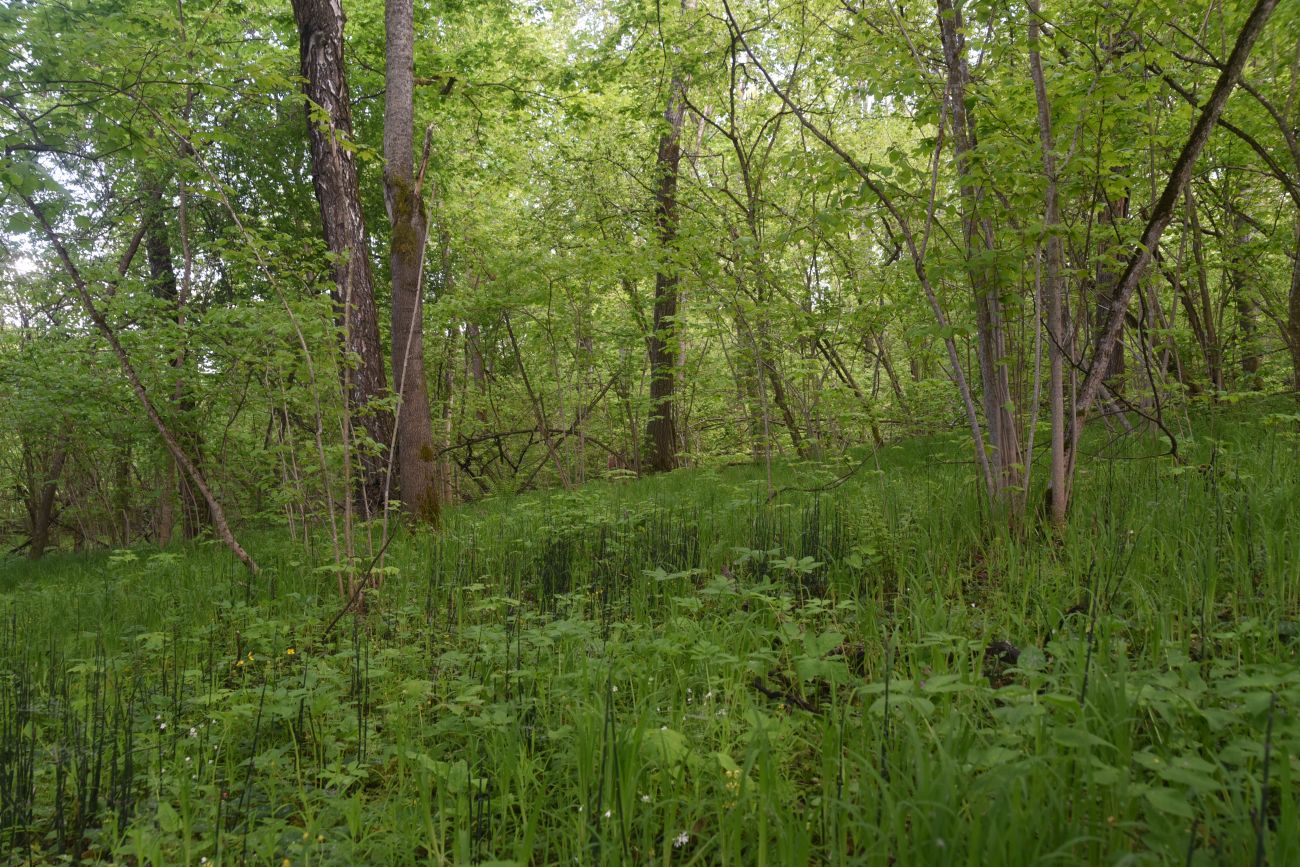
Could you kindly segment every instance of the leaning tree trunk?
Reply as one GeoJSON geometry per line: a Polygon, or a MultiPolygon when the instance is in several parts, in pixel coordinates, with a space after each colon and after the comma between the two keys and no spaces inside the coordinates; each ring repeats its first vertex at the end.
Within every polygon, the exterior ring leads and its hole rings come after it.
{"type": "MultiPolygon", "coordinates": [[[[1237,37],[1232,52],[1171,171],[1170,176],[1153,209],[1139,241],[1134,247],[1114,294],[1115,300],[1109,319],[1094,352],[1087,374],[1079,388],[1074,407],[1076,418],[1085,415],[1097,397],[1109,370],[1111,358],[1116,350],[1129,303],[1159,244],[1162,235],[1172,218],[1177,201],[1190,179],[1195,164],[1239,79],[1252,48],[1277,5],[1278,0],[1257,0],[1237,37]]],[[[1073,468],[1077,453],[1078,435],[1068,445],[1068,465],[1073,468]]],[[[1076,421],[1072,428],[1078,433],[1080,424],[1076,421]]]]}
{"type": "Polygon", "coordinates": [[[436,525],[439,515],[435,453],[423,347],[422,271],[429,223],[421,193],[425,164],[416,177],[413,148],[414,124],[414,39],[413,0],[385,0],[386,57],[385,121],[384,126],[385,200],[391,225],[390,263],[392,286],[392,361],[394,386],[401,400],[397,418],[397,454],[403,507],[414,518],[436,525]]]}
{"type": "Polygon", "coordinates": [[[359,512],[373,516],[382,510],[388,490],[388,455],[393,429],[392,413],[374,404],[386,394],[386,382],[366,234],[352,144],[353,130],[344,61],[344,16],[340,0],[291,0],[300,36],[300,64],[304,81],[315,193],[321,210],[324,239],[334,259],[334,300],[338,325],[344,334],[345,363],[354,365],[345,371],[346,398],[353,431],[363,431],[372,442],[360,450],[360,484],[357,494],[359,512]]]}
{"type": "MultiPolygon", "coordinates": [[[[160,413],[114,329],[95,305],[88,284],[40,205],[29,195],[20,191],[19,195],[52,247],[71,282],[84,313],[108,344],[135,396],[173,459],[187,475],[207,504],[216,534],[253,575],[259,572],[258,565],[237,540],[226,518],[224,510],[200,468],[187,454],[160,413]]],[[[124,273],[129,258],[124,258],[119,274],[124,273]]]]}

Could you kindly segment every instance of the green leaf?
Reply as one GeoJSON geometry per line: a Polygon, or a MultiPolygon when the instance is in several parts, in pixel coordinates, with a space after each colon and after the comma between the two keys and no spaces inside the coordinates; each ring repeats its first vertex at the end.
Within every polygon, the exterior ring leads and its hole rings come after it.
{"type": "Polygon", "coordinates": [[[1151,805],[1162,812],[1180,817],[1187,820],[1195,819],[1195,812],[1185,797],[1175,790],[1167,787],[1153,787],[1145,790],[1144,795],[1151,805]]]}

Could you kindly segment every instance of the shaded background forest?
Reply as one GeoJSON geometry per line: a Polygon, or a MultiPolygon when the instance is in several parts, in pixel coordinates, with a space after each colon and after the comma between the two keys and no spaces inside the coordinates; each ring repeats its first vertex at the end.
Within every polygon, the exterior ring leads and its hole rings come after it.
{"type": "MultiPolygon", "coordinates": [[[[1300,21],[1295,3],[1168,2],[968,3],[958,10],[885,2],[415,3],[411,125],[406,135],[427,220],[423,269],[408,301],[422,330],[429,467],[437,503],[684,466],[827,459],[916,433],[955,430],[976,437],[970,484],[988,487],[990,505],[1018,514],[1044,501],[1054,365],[1059,363],[1065,407],[1093,377],[1099,390],[1086,415],[1115,435],[1153,430],[1172,453],[1199,404],[1300,387],[1300,21]],[[1219,122],[1174,193],[1168,226],[1130,299],[1115,294],[1251,14],[1269,8],[1219,122]],[[1119,337],[1103,371],[1094,363],[1112,318],[1119,337]]],[[[389,454],[369,422],[398,404],[382,392],[366,407],[349,397],[364,367],[336,301],[343,259],[326,248],[310,144],[314,131],[355,162],[382,347],[393,346],[394,252],[392,125],[383,4],[347,2],[345,65],[353,134],[316,101],[305,111],[299,38],[307,4],[243,1],[17,0],[0,9],[0,227],[0,530],[7,548],[38,555],[48,545],[117,547],[209,533],[211,510],[142,410],[115,352],[79,301],[72,268],[183,452],[198,467],[235,526],[287,523],[296,536],[383,505],[354,491],[389,454]]],[[[395,366],[381,351],[378,371],[392,384],[395,366]]]]}

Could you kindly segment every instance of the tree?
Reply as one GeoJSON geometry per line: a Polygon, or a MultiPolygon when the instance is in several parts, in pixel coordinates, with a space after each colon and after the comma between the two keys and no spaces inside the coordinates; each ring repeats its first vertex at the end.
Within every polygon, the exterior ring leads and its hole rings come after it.
{"type": "MultiPolygon", "coordinates": [[[[679,300],[677,266],[673,261],[679,223],[677,192],[682,152],[681,140],[686,108],[687,77],[684,71],[678,66],[673,69],[656,152],[655,174],[654,221],[659,257],[655,275],[652,326],[647,338],[650,375],[650,410],[647,422],[646,438],[650,448],[649,468],[658,472],[671,470],[676,466],[679,440],[675,405],[677,310],[679,300]]],[[[681,8],[684,14],[693,10],[694,0],[682,0],[681,8]]],[[[673,45],[666,54],[675,57],[680,55],[681,45],[673,45]]]]}
{"type": "Polygon", "coordinates": [[[431,131],[426,132],[424,156],[417,176],[414,159],[414,37],[413,0],[385,0],[385,27],[386,39],[384,141],[384,195],[391,227],[390,262],[392,285],[392,360],[394,387],[400,399],[397,415],[397,455],[403,506],[414,518],[435,525],[439,520],[439,509],[435,454],[425,366],[423,315],[423,271],[428,233],[428,216],[422,193],[427,168],[431,131]]]}
{"type": "Polygon", "coordinates": [[[292,0],[299,34],[300,60],[312,161],[313,180],[325,241],[333,258],[334,284],[333,296],[348,362],[340,368],[354,430],[364,431],[369,441],[360,447],[358,505],[364,515],[378,516],[390,492],[388,453],[393,436],[393,416],[383,402],[387,391],[366,229],[359,191],[348,82],[344,59],[344,16],[340,0],[292,0]]]}

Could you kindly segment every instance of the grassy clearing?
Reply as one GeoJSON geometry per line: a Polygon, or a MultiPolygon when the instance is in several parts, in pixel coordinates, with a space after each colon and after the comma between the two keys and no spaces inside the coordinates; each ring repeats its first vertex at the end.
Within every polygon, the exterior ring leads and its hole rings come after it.
{"type": "MultiPolygon", "coordinates": [[[[315,569],[319,553],[285,546],[281,530],[252,541],[266,572],[253,584],[215,547],[52,557],[37,568],[11,559],[0,566],[0,849],[11,864],[103,859],[122,863],[389,864],[420,862],[551,864],[1251,864],[1260,851],[1271,865],[1300,864],[1300,668],[1300,466],[1295,423],[1256,408],[1181,444],[1192,464],[1147,458],[1160,443],[1130,441],[1084,468],[1074,525],[1063,541],[982,531],[974,479],[958,440],[891,445],[845,484],[816,496],[789,492],[768,508],[759,472],[729,467],[484,503],[453,512],[439,538],[399,536],[366,620],[347,618],[321,638],[338,607],[332,575],[315,569]]],[[[777,483],[810,486],[835,476],[832,467],[781,466],[777,483]]]]}

